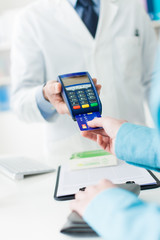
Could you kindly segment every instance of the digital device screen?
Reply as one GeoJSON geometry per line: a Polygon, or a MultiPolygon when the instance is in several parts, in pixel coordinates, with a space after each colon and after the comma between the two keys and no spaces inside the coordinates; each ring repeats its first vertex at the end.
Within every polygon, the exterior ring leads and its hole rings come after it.
{"type": "Polygon", "coordinates": [[[87,75],[78,76],[77,74],[77,76],[62,78],[63,83],[65,87],[66,87],[79,84],[90,83],[90,81],[87,75]]]}

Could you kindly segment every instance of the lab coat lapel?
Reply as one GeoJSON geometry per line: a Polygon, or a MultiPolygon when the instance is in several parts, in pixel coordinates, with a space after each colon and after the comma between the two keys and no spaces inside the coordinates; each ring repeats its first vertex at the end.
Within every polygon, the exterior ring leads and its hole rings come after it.
{"type": "Polygon", "coordinates": [[[112,24],[117,14],[119,7],[118,0],[100,0],[100,14],[98,26],[97,31],[96,38],[101,38],[106,35],[106,32],[108,35],[108,31],[106,31],[106,27],[108,30],[109,28],[112,24]]]}
{"type": "Polygon", "coordinates": [[[65,26],[68,30],[68,34],[70,34],[78,41],[84,44],[88,45],[92,44],[100,38],[100,41],[104,39],[108,33],[109,32],[105,30],[108,28],[112,25],[112,23],[116,16],[119,7],[118,2],[119,4],[119,0],[100,0],[100,14],[98,23],[96,36],[95,39],[92,36],[86,27],[77,13],[71,5],[67,0],[49,0],[54,6],[54,17],[65,26]]]}
{"type": "Polygon", "coordinates": [[[69,33],[71,34],[72,32],[72,35],[76,36],[77,41],[82,41],[86,43],[88,42],[89,43],[93,41],[94,41],[94,39],[77,13],[67,0],[57,0],[57,10],[56,16],[60,22],[68,28],[68,35],[69,33]]]}

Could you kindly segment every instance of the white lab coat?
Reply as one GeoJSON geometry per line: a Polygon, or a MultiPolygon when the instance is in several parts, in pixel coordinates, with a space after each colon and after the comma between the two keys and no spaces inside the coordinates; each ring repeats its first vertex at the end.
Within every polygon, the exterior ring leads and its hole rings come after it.
{"type": "MultiPolygon", "coordinates": [[[[99,21],[95,40],[92,37],[76,12],[67,0],[40,0],[25,8],[18,18],[15,27],[12,50],[12,69],[13,95],[12,101],[13,107],[19,116],[26,121],[45,121],[40,113],[36,103],[35,94],[38,87],[43,85],[47,81],[52,80],[56,80],[58,75],[67,73],[83,71],[88,71],[92,76],[97,78],[102,87],[100,96],[102,103],[102,108],[103,116],[109,115],[113,117],[120,118],[136,123],[145,124],[145,120],[143,104],[145,97],[148,98],[151,82],[151,76],[155,50],[157,43],[156,37],[149,18],[140,4],[138,0],[101,0],[100,13],[99,21]],[[140,37],[134,35],[137,29],[140,37]]],[[[67,115],[59,115],[56,113],[50,121],[46,122],[47,132],[47,147],[51,157],[57,159],[68,155],[75,151],[89,150],[98,147],[88,140],[83,139],[80,135],[76,123],[67,115]]]]}

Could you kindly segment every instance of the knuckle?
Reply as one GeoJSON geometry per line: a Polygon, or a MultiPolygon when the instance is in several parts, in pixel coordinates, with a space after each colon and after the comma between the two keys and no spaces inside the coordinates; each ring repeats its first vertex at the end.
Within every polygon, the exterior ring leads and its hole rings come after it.
{"type": "Polygon", "coordinates": [[[104,185],[108,183],[108,180],[104,179],[103,179],[99,182],[100,186],[101,184],[104,185]]]}
{"type": "Polygon", "coordinates": [[[79,191],[75,196],[75,200],[77,200],[81,198],[83,194],[83,193],[79,191]]]}

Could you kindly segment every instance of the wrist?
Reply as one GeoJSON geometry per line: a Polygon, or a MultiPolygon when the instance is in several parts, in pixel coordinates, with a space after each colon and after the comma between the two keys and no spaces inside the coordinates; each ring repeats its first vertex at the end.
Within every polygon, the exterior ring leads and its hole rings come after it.
{"type": "Polygon", "coordinates": [[[131,129],[130,130],[131,125],[134,125],[127,122],[124,122],[121,126],[118,131],[115,139],[114,148],[115,154],[117,157],[118,158],[122,160],[124,160],[122,156],[125,151],[126,153],[126,146],[127,142],[126,141],[126,136],[128,135],[128,131],[129,133],[131,129]]]}

